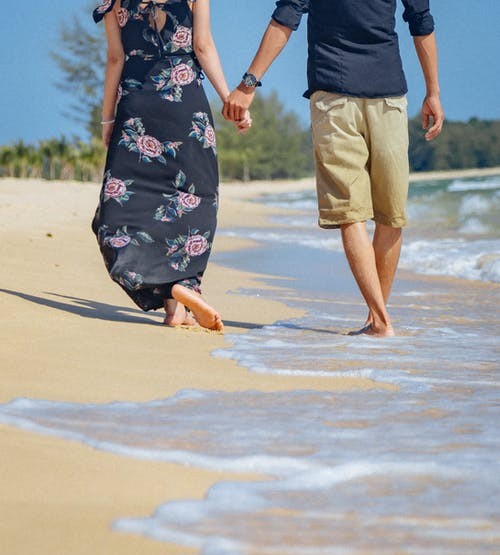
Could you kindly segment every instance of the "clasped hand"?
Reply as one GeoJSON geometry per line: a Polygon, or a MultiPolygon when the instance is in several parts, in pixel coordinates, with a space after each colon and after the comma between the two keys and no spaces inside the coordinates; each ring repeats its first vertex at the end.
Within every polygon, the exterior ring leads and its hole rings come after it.
{"type": "Polygon", "coordinates": [[[246,133],[248,130],[252,125],[252,121],[251,116],[249,110],[246,110],[243,114],[243,118],[238,120],[235,120],[234,122],[237,128],[237,132],[240,134],[246,133]]]}
{"type": "Polygon", "coordinates": [[[238,133],[245,133],[252,125],[252,121],[249,110],[250,105],[253,98],[253,94],[246,94],[237,88],[225,99],[222,114],[226,120],[234,122],[238,130],[238,133]]]}

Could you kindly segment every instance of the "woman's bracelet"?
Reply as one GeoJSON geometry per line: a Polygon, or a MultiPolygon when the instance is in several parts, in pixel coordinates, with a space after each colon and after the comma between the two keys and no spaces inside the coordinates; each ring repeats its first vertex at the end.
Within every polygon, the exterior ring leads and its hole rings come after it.
{"type": "Polygon", "coordinates": [[[101,124],[102,125],[111,124],[115,122],[115,119],[110,119],[112,120],[104,120],[100,122],[101,124]]]}

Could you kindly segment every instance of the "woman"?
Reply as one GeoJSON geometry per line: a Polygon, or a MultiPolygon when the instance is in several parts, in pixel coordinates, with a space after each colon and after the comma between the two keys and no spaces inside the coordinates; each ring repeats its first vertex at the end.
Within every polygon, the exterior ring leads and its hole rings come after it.
{"type": "MultiPolygon", "coordinates": [[[[223,101],[229,92],[210,30],[209,0],[168,0],[161,2],[133,0],[104,0],[92,13],[96,23],[104,19],[108,48],[102,117],[102,137],[108,152],[99,204],[92,225],[111,279],[119,283],[136,304],[145,311],[165,307],[167,325],[193,325],[197,322],[205,328],[223,331],[221,316],[201,298],[200,286],[215,234],[218,196],[218,175],[215,137],[211,112],[201,82],[204,72],[223,101]]],[[[237,126],[241,131],[251,125],[248,118],[237,126]]]]}

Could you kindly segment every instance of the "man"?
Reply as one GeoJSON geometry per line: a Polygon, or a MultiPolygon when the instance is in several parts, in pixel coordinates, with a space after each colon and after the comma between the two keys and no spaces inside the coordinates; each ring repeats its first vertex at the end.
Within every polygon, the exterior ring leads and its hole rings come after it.
{"type": "MultiPolygon", "coordinates": [[[[402,228],[406,223],[405,207],[408,189],[408,128],[406,106],[407,87],[399,52],[398,39],[394,29],[396,0],[279,0],[255,57],[239,85],[228,98],[223,109],[224,118],[236,121],[243,120],[262,77],[286,44],[293,30],[297,29],[303,14],[308,14],[308,87],[305,95],[310,101],[319,213],[319,225],[323,228],[340,228],[345,252],[351,269],[368,307],[368,319],[360,332],[376,336],[393,336],[394,332],[386,307],[398,263],[402,240],[402,228]],[[373,242],[369,238],[365,223],[369,219],[376,221],[373,242]]],[[[441,132],[444,116],[440,100],[434,22],[429,9],[429,0],[402,0],[405,8],[403,18],[409,25],[425,80],[427,91],[422,108],[422,124],[428,140],[432,140],[441,132]]]]}

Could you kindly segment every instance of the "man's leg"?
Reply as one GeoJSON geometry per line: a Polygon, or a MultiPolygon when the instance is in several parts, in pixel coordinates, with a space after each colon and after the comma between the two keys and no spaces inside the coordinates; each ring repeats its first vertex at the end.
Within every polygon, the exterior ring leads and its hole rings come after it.
{"type": "MultiPolygon", "coordinates": [[[[375,247],[370,240],[365,223],[358,222],[341,226],[342,239],[346,256],[352,272],[369,309],[371,319],[365,333],[378,336],[394,336],[394,331],[385,304],[384,294],[378,271],[375,247]]],[[[391,244],[388,234],[379,231],[379,236],[377,240],[377,248],[381,254],[385,249],[386,253],[383,257],[384,261],[380,263],[384,274],[384,287],[387,288],[388,278],[391,272],[389,261],[394,259],[393,254],[395,249],[394,242],[390,248],[385,247],[391,244]]],[[[392,272],[392,278],[394,278],[395,268],[392,272]]],[[[391,278],[388,289],[390,293],[391,278]]]]}
{"type": "Polygon", "coordinates": [[[378,275],[385,303],[387,304],[391,291],[400,256],[402,241],[402,228],[397,228],[391,227],[378,223],[376,226],[373,241],[373,245],[375,256],[378,275]]]}
{"type": "Polygon", "coordinates": [[[406,109],[407,102],[404,96],[382,99],[371,99],[366,102],[366,113],[370,131],[370,170],[372,199],[376,224],[373,244],[380,283],[385,302],[388,302],[400,255],[402,240],[402,227],[406,225],[406,205],[408,193],[409,170],[408,155],[408,123],[406,109]]]}
{"type": "MultiPolygon", "coordinates": [[[[394,228],[378,223],[376,225],[373,242],[377,271],[385,304],[387,305],[398,264],[402,245],[402,228],[394,228]]],[[[370,311],[365,325],[371,324],[372,320],[372,315],[370,311]]]]}

